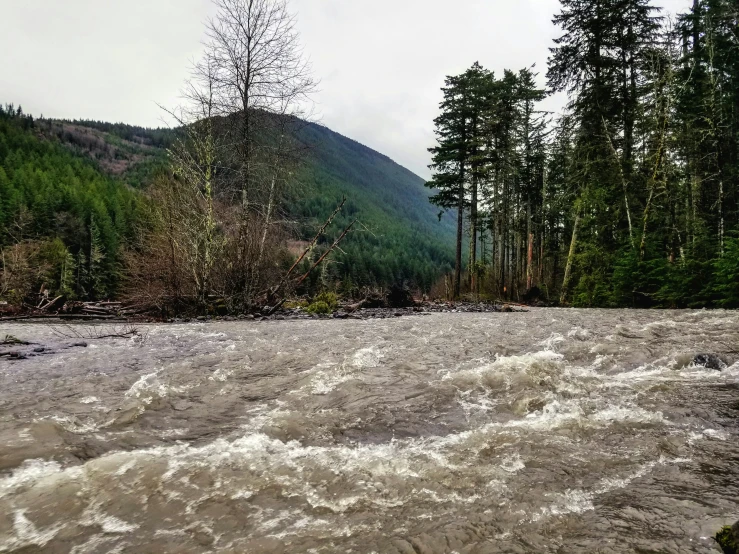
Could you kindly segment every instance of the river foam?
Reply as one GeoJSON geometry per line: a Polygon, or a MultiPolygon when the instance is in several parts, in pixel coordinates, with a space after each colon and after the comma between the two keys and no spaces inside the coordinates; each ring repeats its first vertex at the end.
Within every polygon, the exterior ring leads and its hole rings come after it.
{"type": "MultiPolygon", "coordinates": [[[[52,355],[0,366],[0,406],[17,417],[0,420],[0,435],[10,447],[0,454],[0,552],[152,553],[373,551],[378,552],[525,552],[551,545],[569,552],[592,552],[605,540],[617,554],[649,549],[658,542],[654,529],[667,529],[678,551],[707,553],[709,530],[739,515],[729,460],[736,457],[738,363],[719,373],[689,363],[696,352],[720,352],[721,345],[739,339],[739,318],[730,313],[535,310],[525,314],[452,315],[367,322],[338,321],[204,324],[153,327],[145,344],[103,339],[94,350],[52,355]]],[[[44,328],[4,326],[0,332],[44,342],[44,328]]]]}

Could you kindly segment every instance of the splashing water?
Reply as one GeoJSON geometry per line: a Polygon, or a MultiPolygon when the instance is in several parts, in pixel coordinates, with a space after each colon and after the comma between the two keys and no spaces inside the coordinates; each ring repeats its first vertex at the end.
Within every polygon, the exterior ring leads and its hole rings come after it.
{"type": "MultiPolygon", "coordinates": [[[[20,361],[0,360],[0,547],[0,552],[98,553],[313,552],[443,553],[462,552],[717,552],[710,538],[721,526],[739,519],[736,465],[739,455],[739,362],[719,373],[689,363],[696,353],[721,353],[739,342],[739,315],[731,312],[660,312],[539,309],[515,314],[449,314],[381,321],[289,321],[151,326],[146,343],[101,339],[94,349],[68,349],[20,361]]],[[[3,333],[51,346],[58,340],[46,326],[0,325],[3,333]]]]}

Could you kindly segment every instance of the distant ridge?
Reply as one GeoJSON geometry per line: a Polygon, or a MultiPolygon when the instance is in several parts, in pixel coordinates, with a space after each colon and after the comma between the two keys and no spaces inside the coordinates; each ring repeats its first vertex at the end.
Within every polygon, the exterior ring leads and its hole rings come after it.
{"type": "MultiPolygon", "coordinates": [[[[426,290],[452,265],[454,230],[452,217],[438,217],[439,210],[428,202],[431,191],[424,186],[424,180],[386,155],[317,123],[307,123],[299,129],[299,139],[308,146],[307,163],[297,176],[294,192],[288,200],[286,217],[297,221],[299,238],[307,238],[332,211],[343,195],[348,199],[346,207],[329,234],[328,241],[352,218],[358,218],[363,227],[350,235],[321,276],[331,286],[338,282],[347,289],[370,286],[387,286],[397,283],[426,290]]],[[[118,123],[114,124],[96,121],[44,121],[38,124],[43,133],[57,138],[80,154],[93,159],[103,171],[138,189],[145,188],[157,170],[166,164],[166,148],[172,141],[173,131],[166,129],[150,129],[118,123]]]]}

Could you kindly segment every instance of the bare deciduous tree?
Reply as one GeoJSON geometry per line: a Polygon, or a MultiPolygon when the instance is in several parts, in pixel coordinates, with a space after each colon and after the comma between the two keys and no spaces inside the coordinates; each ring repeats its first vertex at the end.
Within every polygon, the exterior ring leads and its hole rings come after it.
{"type": "Polygon", "coordinates": [[[295,18],[288,10],[285,0],[214,0],[219,13],[208,22],[206,48],[202,60],[195,65],[188,100],[197,104],[202,101],[202,90],[212,91],[212,115],[223,117],[228,138],[229,150],[228,163],[233,191],[239,194],[245,217],[255,211],[263,213],[272,192],[275,153],[280,157],[286,148],[283,137],[276,137],[270,132],[274,115],[289,116],[302,116],[305,102],[315,87],[309,64],[303,55],[295,25],[295,18]]]}
{"type": "Polygon", "coordinates": [[[168,113],[180,128],[180,137],[169,150],[173,178],[159,187],[157,212],[159,240],[155,242],[161,252],[168,252],[173,264],[180,265],[175,289],[189,296],[194,293],[201,308],[206,309],[211,297],[218,297],[235,309],[250,308],[260,292],[271,286],[282,238],[277,224],[280,203],[302,149],[294,134],[306,116],[308,96],[316,87],[299,44],[294,20],[284,0],[214,0],[218,13],[207,25],[207,37],[203,57],[193,65],[192,73],[183,90],[184,105],[168,113]]]}

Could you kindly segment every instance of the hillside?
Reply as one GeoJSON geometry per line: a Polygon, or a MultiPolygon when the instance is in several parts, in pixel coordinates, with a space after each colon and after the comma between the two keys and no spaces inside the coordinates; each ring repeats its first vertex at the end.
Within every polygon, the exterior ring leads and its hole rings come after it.
{"type": "Polygon", "coordinates": [[[401,282],[427,290],[443,271],[450,269],[453,262],[454,227],[451,218],[445,217],[439,222],[438,210],[428,202],[429,192],[422,179],[385,156],[325,127],[312,124],[302,130],[302,138],[310,147],[307,165],[299,181],[302,185],[300,192],[291,203],[289,214],[313,226],[329,214],[343,194],[348,198],[347,206],[337,227],[341,228],[354,216],[368,229],[355,232],[342,247],[343,252],[334,257],[335,263],[327,268],[329,274],[344,282],[344,286],[385,285],[401,282]]]}
{"type": "Polygon", "coordinates": [[[44,290],[72,298],[107,297],[115,294],[120,285],[123,245],[132,239],[141,213],[141,196],[124,184],[101,171],[100,166],[77,154],[49,135],[50,124],[35,121],[10,107],[0,110],[0,248],[2,255],[0,269],[0,299],[18,305],[32,294],[43,294],[44,290]]]}
{"type": "MultiPolygon", "coordinates": [[[[320,275],[314,276],[325,286],[348,292],[367,286],[388,286],[398,282],[427,291],[443,272],[451,268],[454,230],[450,218],[437,219],[437,210],[428,203],[429,190],[425,188],[423,180],[383,155],[319,125],[309,124],[301,129],[300,139],[308,147],[305,162],[294,180],[287,201],[285,217],[294,223],[294,239],[298,241],[310,238],[344,195],[347,199],[346,207],[324,240],[331,241],[351,219],[358,218],[360,225],[347,238],[320,275]]],[[[87,167],[87,172],[97,172],[96,179],[137,189],[145,189],[157,171],[166,167],[166,148],[173,139],[173,131],[91,121],[74,121],[30,120],[25,122],[24,149],[52,149],[55,153],[62,144],[70,160],[87,167]]],[[[90,227],[90,215],[80,213],[80,227],[90,227]]],[[[75,243],[69,250],[75,255],[81,247],[75,243]]]]}
{"type": "MultiPolygon", "coordinates": [[[[306,147],[305,162],[292,184],[285,216],[296,223],[297,240],[308,239],[333,210],[343,196],[347,196],[347,206],[325,238],[330,242],[352,218],[358,218],[362,225],[344,241],[341,252],[335,254],[320,276],[325,287],[340,285],[347,293],[356,287],[393,285],[398,282],[427,291],[443,271],[447,271],[453,262],[454,223],[446,216],[439,221],[438,210],[428,203],[429,192],[422,179],[385,156],[326,127],[311,123],[301,127],[299,138],[306,147]]],[[[55,122],[49,126],[56,136],[80,152],[97,160],[103,170],[123,180],[134,188],[144,188],[156,170],[166,164],[165,148],[172,141],[173,131],[91,121],[55,122]],[[103,141],[105,147],[101,149],[98,141],[103,141]]]]}

